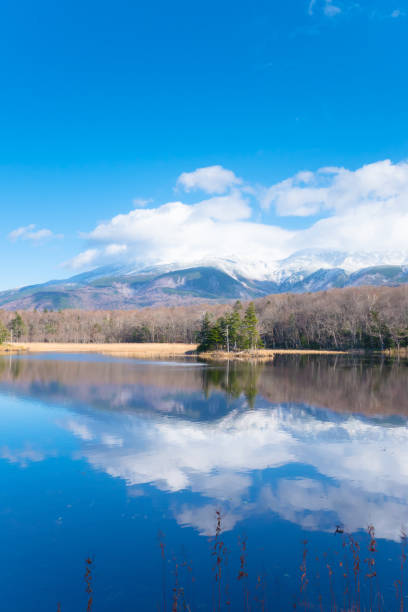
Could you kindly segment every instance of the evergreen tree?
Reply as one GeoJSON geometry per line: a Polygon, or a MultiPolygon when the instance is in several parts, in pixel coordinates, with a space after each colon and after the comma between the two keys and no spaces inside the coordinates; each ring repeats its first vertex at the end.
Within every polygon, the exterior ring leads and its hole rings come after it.
{"type": "Polygon", "coordinates": [[[230,346],[233,350],[237,350],[239,347],[239,343],[242,325],[241,315],[239,310],[234,308],[233,312],[228,315],[229,333],[229,340],[230,346]]]}
{"type": "Polygon", "coordinates": [[[12,320],[9,325],[9,328],[12,333],[13,340],[20,340],[22,335],[24,335],[26,331],[26,327],[24,322],[20,314],[16,313],[15,317],[12,320]]]}
{"type": "Polygon", "coordinates": [[[261,341],[258,329],[258,320],[255,309],[255,306],[253,302],[251,302],[246,309],[245,314],[243,321],[243,340],[244,348],[256,349],[261,345],[261,341]]]}
{"type": "Polygon", "coordinates": [[[241,315],[243,308],[242,304],[240,300],[236,300],[236,301],[233,307],[233,311],[238,313],[241,315]]]}
{"type": "Polygon", "coordinates": [[[217,319],[215,323],[211,322],[210,314],[206,313],[203,318],[200,332],[198,334],[197,339],[199,344],[198,348],[198,352],[211,351],[224,349],[225,350],[254,349],[262,345],[258,330],[258,321],[253,303],[249,304],[247,309],[243,318],[241,316],[242,307],[241,303],[237,301],[232,311],[224,316],[217,319]]]}
{"type": "Polygon", "coordinates": [[[6,327],[0,322],[0,344],[3,344],[7,338],[9,333],[6,327]]]}
{"type": "Polygon", "coordinates": [[[201,329],[198,335],[198,344],[199,342],[198,352],[202,352],[210,350],[210,336],[212,327],[211,322],[210,316],[208,312],[206,312],[203,318],[202,322],[201,329]]]}
{"type": "Polygon", "coordinates": [[[216,323],[213,325],[211,327],[209,335],[209,346],[208,350],[219,350],[224,347],[223,339],[222,320],[218,319],[216,323]]]}
{"type": "Polygon", "coordinates": [[[226,315],[218,320],[220,327],[222,335],[223,345],[227,352],[230,352],[230,350],[235,348],[235,336],[234,323],[232,319],[232,315],[227,313],[226,315]]]}

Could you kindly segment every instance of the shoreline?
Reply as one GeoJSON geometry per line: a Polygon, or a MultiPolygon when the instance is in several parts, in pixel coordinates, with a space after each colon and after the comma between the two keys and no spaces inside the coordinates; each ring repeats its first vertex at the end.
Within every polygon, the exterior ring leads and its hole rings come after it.
{"type": "Polygon", "coordinates": [[[169,343],[62,343],[34,342],[32,343],[16,343],[0,346],[0,354],[25,353],[96,353],[114,356],[123,356],[143,359],[168,358],[182,357],[187,358],[197,358],[207,361],[272,361],[276,355],[323,355],[346,354],[346,351],[337,351],[306,349],[261,349],[235,352],[218,351],[196,354],[197,344],[169,343]]]}
{"type": "Polygon", "coordinates": [[[305,349],[257,349],[253,350],[245,350],[234,352],[219,351],[205,352],[197,355],[198,358],[207,361],[219,362],[224,361],[247,361],[270,362],[274,360],[275,356],[280,355],[331,355],[346,354],[346,351],[336,351],[305,349]]]}
{"type": "Polygon", "coordinates": [[[233,352],[221,351],[214,351],[197,354],[197,358],[201,360],[213,362],[245,361],[270,362],[274,360],[276,353],[275,351],[266,349],[260,349],[258,350],[245,350],[233,352]]]}
{"type": "Polygon", "coordinates": [[[15,353],[27,352],[26,348],[22,346],[21,347],[17,347],[13,344],[8,343],[6,344],[0,345],[0,355],[15,353]]]}

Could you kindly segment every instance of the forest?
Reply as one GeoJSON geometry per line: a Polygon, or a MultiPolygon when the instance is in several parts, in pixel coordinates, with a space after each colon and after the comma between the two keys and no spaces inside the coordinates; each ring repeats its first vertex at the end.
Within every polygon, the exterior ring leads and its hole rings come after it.
{"type": "MultiPolygon", "coordinates": [[[[261,342],[266,348],[352,349],[381,350],[394,347],[399,348],[408,346],[408,284],[397,287],[362,287],[330,290],[316,293],[271,295],[254,301],[254,311],[257,322],[256,331],[251,327],[258,346],[261,342]]],[[[242,310],[242,319],[249,304],[198,304],[182,307],[155,307],[129,311],[83,311],[79,310],[43,311],[23,311],[17,312],[0,310],[0,341],[100,343],[123,342],[173,342],[202,343],[202,330],[205,319],[213,327],[220,321],[234,317],[234,312],[242,310]]]]}

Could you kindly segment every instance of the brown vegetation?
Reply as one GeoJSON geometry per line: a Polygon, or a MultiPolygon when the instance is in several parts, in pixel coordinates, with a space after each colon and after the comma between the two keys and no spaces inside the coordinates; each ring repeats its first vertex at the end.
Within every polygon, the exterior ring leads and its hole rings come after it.
{"type": "Polygon", "coordinates": [[[0,354],[15,353],[25,352],[27,349],[27,347],[23,345],[13,343],[13,344],[7,343],[9,344],[1,344],[0,347],[0,354]]]}
{"type": "Polygon", "coordinates": [[[276,355],[323,355],[344,354],[344,351],[332,351],[303,349],[249,349],[250,350],[226,351],[219,351],[203,352],[199,354],[199,358],[208,361],[220,362],[231,361],[245,361],[268,362],[273,361],[276,355]]]}
{"type": "MultiPolygon", "coordinates": [[[[196,357],[197,344],[168,343],[71,343],[28,342],[24,343],[16,343],[0,346],[0,353],[19,352],[42,353],[98,353],[107,355],[143,359],[149,359],[187,357],[191,358],[196,357]]],[[[293,349],[256,349],[252,350],[232,351],[217,351],[200,353],[199,358],[205,361],[256,361],[263,362],[272,361],[276,354],[287,355],[330,355],[344,353],[340,351],[332,351],[303,349],[299,350],[293,349]]]]}
{"type": "Polygon", "coordinates": [[[274,351],[263,349],[255,349],[253,350],[231,351],[230,352],[224,351],[219,351],[203,352],[199,354],[200,359],[207,361],[221,362],[232,361],[273,361],[275,355],[274,351]]]}
{"type": "Polygon", "coordinates": [[[94,353],[100,353],[114,356],[131,357],[142,359],[147,359],[165,357],[179,357],[194,353],[196,344],[171,343],[71,343],[27,342],[29,343],[14,343],[11,347],[15,350],[42,353],[52,352],[75,353],[81,353],[85,352],[94,353]]]}
{"type": "MultiPolygon", "coordinates": [[[[157,578],[152,581],[151,601],[153,609],[176,612],[180,610],[192,612],[199,609],[211,609],[215,612],[232,609],[255,610],[262,612],[280,609],[329,610],[333,612],[368,612],[405,609],[406,589],[406,555],[407,535],[402,527],[399,554],[384,563],[384,554],[379,555],[380,550],[374,526],[369,524],[365,532],[358,534],[347,533],[342,525],[333,525],[333,533],[328,550],[320,549],[315,542],[304,539],[291,554],[301,554],[297,573],[288,574],[284,566],[272,565],[273,552],[263,547],[257,546],[258,555],[265,550],[272,556],[263,560],[261,572],[259,565],[248,555],[253,544],[246,536],[238,536],[237,545],[223,531],[221,510],[216,510],[215,535],[209,539],[209,554],[212,565],[203,565],[197,577],[192,560],[186,558],[184,548],[176,553],[167,551],[162,531],[158,535],[160,559],[161,586],[159,590],[157,578]],[[207,583],[205,570],[211,573],[212,588],[203,588],[200,579],[207,583]]],[[[94,588],[93,584],[92,559],[88,557],[85,562],[85,587],[87,612],[92,612],[94,588]]],[[[57,603],[57,612],[62,612],[61,604],[57,603]]]]}
{"type": "MultiPolygon", "coordinates": [[[[255,301],[256,313],[259,319],[261,336],[266,348],[349,350],[359,348],[383,350],[391,347],[400,348],[408,345],[408,285],[397,287],[366,287],[339,289],[310,294],[290,294],[272,295],[255,301]]],[[[25,342],[124,343],[178,343],[195,344],[205,310],[216,318],[231,310],[231,305],[209,305],[197,304],[183,307],[163,308],[147,308],[130,311],[93,311],[65,310],[57,312],[44,312],[30,311],[22,312],[23,325],[14,340],[25,342]]],[[[0,310],[0,323],[9,328],[16,313],[0,310]]]]}
{"type": "MultiPolygon", "coordinates": [[[[288,357],[277,355],[272,364],[249,362],[227,362],[227,367],[191,367],[169,368],[120,360],[87,361],[83,360],[12,359],[0,358],[0,385],[12,384],[14,392],[29,393],[34,380],[37,393],[51,396],[55,403],[64,402],[67,396],[80,403],[85,403],[99,408],[103,406],[126,410],[140,404],[140,395],[149,409],[168,410],[168,404],[154,400],[182,389],[188,394],[202,390],[208,398],[213,391],[223,390],[230,396],[236,397],[243,393],[252,397],[259,395],[275,405],[300,403],[344,413],[356,413],[368,415],[408,415],[407,371],[406,363],[390,362],[375,358],[371,361],[346,355],[320,356],[292,355],[288,357]],[[128,399],[124,402],[123,395],[124,388],[128,399]]],[[[198,416],[190,401],[186,401],[182,409],[178,403],[178,416],[198,416]]]]}

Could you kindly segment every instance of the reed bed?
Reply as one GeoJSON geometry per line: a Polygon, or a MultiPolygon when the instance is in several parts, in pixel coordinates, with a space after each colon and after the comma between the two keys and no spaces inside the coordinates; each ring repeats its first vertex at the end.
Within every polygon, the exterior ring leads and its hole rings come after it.
{"type": "Polygon", "coordinates": [[[408,347],[401,347],[399,348],[393,348],[387,349],[383,352],[386,354],[392,357],[401,357],[405,358],[408,357],[408,347]]]}
{"type": "Polygon", "coordinates": [[[170,343],[63,343],[41,342],[33,342],[31,343],[13,343],[12,348],[15,350],[23,350],[32,353],[52,353],[56,352],[67,353],[97,353],[122,357],[131,357],[143,359],[172,358],[186,356],[193,353],[198,345],[192,344],[170,343]]]}
{"type": "MultiPolygon", "coordinates": [[[[224,539],[221,512],[217,510],[215,520],[215,534],[209,541],[210,570],[212,575],[208,578],[213,587],[206,592],[206,601],[195,592],[200,586],[191,561],[177,556],[167,549],[163,532],[158,533],[160,569],[161,578],[153,583],[157,586],[152,594],[151,608],[166,612],[209,610],[216,612],[239,609],[249,612],[272,610],[314,610],[322,612],[402,612],[408,608],[405,602],[407,598],[406,585],[407,536],[402,529],[399,566],[391,584],[385,584],[381,577],[377,560],[378,546],[374,526],[369,525],[365,533],[357,536],[345,532],[340,525],[335,528],[333,534],[333,545],[329,550],[316,554],[308,540],[300,541],[298,573],[291,577],[291,592],[284,602],[278,597],[276,587],[278,580],[268,570],[252,572],[249,557],[250,543],[246,536],[238,538],[237,547],[229,548],[224,539]]],[[[84,610],[90,612],[94,611],[93,559],[89,556],[85,561],[85,587],[84,610]]],[[[63,612],[63,606],[58,602],[56,612],[63,612]]]]}
{"type": "Polygon", "coordinates": [[[26,352],[28,348],[24,345],[19,345],[7,343],[8,344],[0,344],[0,355],[2,354],[17,353],[26,352]]]}
{"type": "Polygon", "coordinates": [[[259,350],[253,350],[231,351],[230,352],[224,351],[220,351],[204,352],[199,354],[199,358],[205,361],[216,362],[241,361],[272,362],[275,356],[275,351],[261,349],[259,350]]]}
{"type": "MultiPolygon", "coordinates": [[[[56,353],[99,353],[104,355],[152,360],[160,358],[197,358],[197,344],[169,343],[76,343],[44,342],[11,343],[0,348],[0,352],[56,353]]],[[[344,354],[344,351],[337,351],[302,349],[258,349],[254,350],[230,351],[216,351],[199,354],[200,359],[207,361],[253,361],[264,362],[273,361],[275,355],[323,355],[344,354]]]]}

